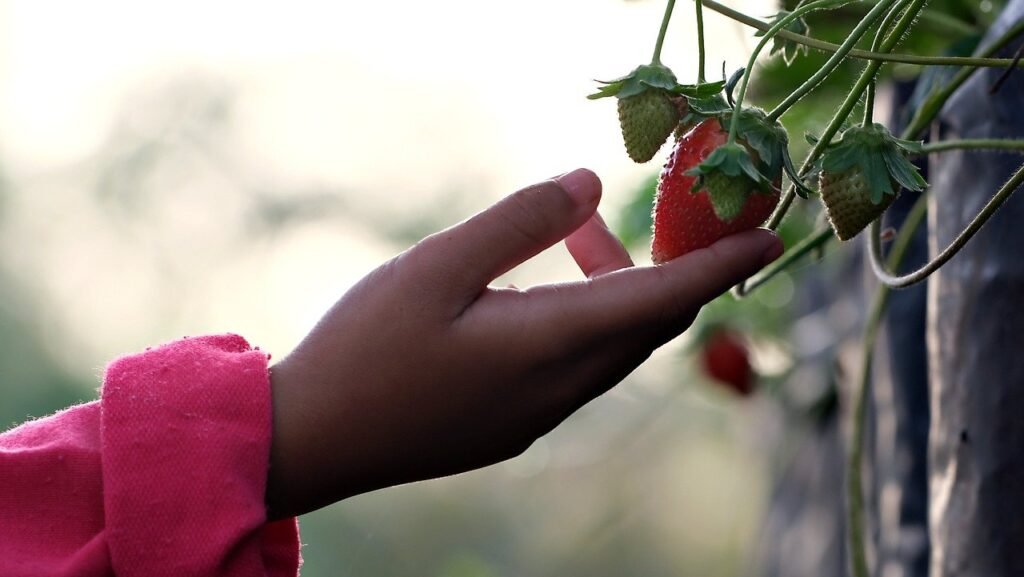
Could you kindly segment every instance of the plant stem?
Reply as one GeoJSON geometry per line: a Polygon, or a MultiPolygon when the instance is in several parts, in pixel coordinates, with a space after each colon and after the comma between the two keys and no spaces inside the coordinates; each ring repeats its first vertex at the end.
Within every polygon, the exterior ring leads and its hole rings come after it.
{"type": "MultiPolygon", "coordinates": [[[[862,471],[868,395],[875,343],[891,290],[882,285],[875,294],[866,323],[863,340],[864,346],[859,385],[855,400],[850,450],[847,467],[847,509],[849,524],[851,559],[854,577],[867,577],[871,574],[868,569],[865,548],[864,505],[861,475],[862,471]]],[[[926,195],[922,195],[906,218],[888,258],[890,267],[897,267],[905,255],[914,233],[927,211],[926,195]]]]}
{"type": "Polygon", "coordinates": [[[695,0],[697,38],[698,40],[698,77],[697,84],[700,85],[705,82],[705,48],[703,22],[702,0],[695,0]]]}
{"type": "Polygon", "coordinates": [[[1024,153],[1024,140],[1002,139],[961,139],[957,140],[945,140],[933,142],[922,145],[922,150],[921,154],[926,154],[954,150],[985,149],[990,150],[999,150],[1024,153]]]}
{"type": "Polygon", "coordinates": [[[1024,182],[1024,165],[1022,165],[996,193],[961,233],[937,256],[913,272],[903,275],[895,275],[886,267],[881,255],[880,220],[873,221],[870,232],[870,251],[872,268],[882,284],[892,288],[905,288],[923,281],[958,253],[966,244],[984,225],[987,221],[1024,182]]]}
{"type": "MultiPolygon", "coordinates": [[[[947,85],[927,98],[918,109],[904,131],[904,138],[914,138],[926,128],[939,113],[943,105],[952,95],[978,68],[969,66],[960,70],[947,85]]],[[[988,56],[999,51],[1017,37],[1024,32],[1024,19],[1011,27],[982,51],[981,56],[988,56]]]]}
{"type": "Polygon", "coordinates": [[[782,272],[805,255],[823,246],[835,237],[831,227],[826,227],[803,239],[780,258],[764,269],[758,274],[747,281],[747,283],[735,286],[733,294],[738,298],[742,298],[752,291],[764,284],[782,272]]]}
{"type": "MultiPolygon", "coordinates": [[[[835,8],[852,0],[816,0],[797,9],[780,19],[767,30],[749,57],[748,63],[743,75],[735,102],[735,109],[740,111],[744,99],[749,80],[755,65],[756,60],[764,46],[773,38],[778,31],[784,29],[789,23],[805,14],[818,9],[835,8]]],[[[729,135],[729,142],[735,142],[739,124],[739,114],[732,114],[729,135]]],[[[881,4],[890,4],[896,0],[882,0],[881,4]]],[[[769,115],[769,120],[775,119],[769,115]]]]}
{"type": "Polygon", "coordinates": [[[787,110],[804,96],[818,86],[834,69],[840,65],[859,40],[863,37],[877,20],[893,5],[896,0],[882,0],[871,9],[852,31],[835,53],[816,72],[772,110],[767,117],[770,122],[779,118],[787,110]]]}
{"type": "MultiPolygon", "coordinates": [[[[948,36],[951,34],[962,36],[968,36],[983,33],[984,29],[945,13],[924,8],[919,15],[919,20],[922,26],[929,24],[932,32],[944,35],[944,39],[952,41],[948,36]]],[[[858,3],[850,4],[849,10],[863,14],[866,8],[870,3],[858,3]]]]}
{"type": "MultiPolygon", "coordinates": [[[[806,174],[831,141],[849,115],[867,86],[873,79],[882,63],[879,59],[869,62],[841,105],[804,161],[799,171],[800,176],[806,174]]],[[[927,0],[912,0],[891,32],[885,39],[880,47],[883,52],[892,50],[913,22],[917,14],[923,7],[927,0]]],[[[791,184],[780,200],[779,204],[766,224],[769,229],[776,229],[788,210],[795,196],[795,185],[791,184]]],[[[743,295],[750,292],[742,281],[733,291],[735,295],[743,295]]],[[[714,0],[703,0],[708,3],[714,0]]]]}
{"type": "MultiPolygon", "coordinates": [[[[871,48],[871,52],[877,52],[886,33],[893,21],[900,13],[906,5],[908,0],[901,0],[900,3],[893,7],[885,16],[879,26],[872,43],[871,48]]],[[[868,86],[866,90],[862,125],[866,127],[871,125],[873,121],[873,115],[874,103],[877,79],[876,77],[868,86]]]]}
{"type": "MultiPolygon", "coordinates": [[[[858,49],[854,49],[849,52],[848,56],[860,59],[926,66],[940,65],[1007,68],[1015,65],[1013,59],[1007,58],[928,56],[897,53],[893,54],[877,53],[858,49]]],[[[711,0],[702,0],[705,6],[729,18],[764,32],[770,28],[769,24],[711,0]]],[[[778,36],[818,50],[833,53],[839,50],[839,46],[835,44],[785,30],[778,32],[778,36]]],[[[1024,26],[1024,21],[1011,28],[1017,34],[1024,26]]],[[[1024,63],[1018,63],[1017,67],[1024,67],[1024,63]]]]}
{"type": "Polygon", "coordinates": [[[675,0],[668,0],[656,43],[651,63],[653,65],[661,65],[661,54],[664,41],[675,4],[675,0]]]}
{"type": "MultiPolygon", "coordinates": [[[[806,174],[813,164],[824,151],[858,102],[867,85],[872,82],[883,61],[874,60],[869,62],[841,105],[804,161],[799,172],[800,175],[806,174]]],[[[927,0],[912,0],[892,31],[884,40],[880,48],[884,53],[892,50],[912,23],[918,11],[923,7],[927,0]]],[[[787,189],[774,213],[766,225],[773,230],[781,221],[795,197],[795,186],[791,184],[787,189]]]]}

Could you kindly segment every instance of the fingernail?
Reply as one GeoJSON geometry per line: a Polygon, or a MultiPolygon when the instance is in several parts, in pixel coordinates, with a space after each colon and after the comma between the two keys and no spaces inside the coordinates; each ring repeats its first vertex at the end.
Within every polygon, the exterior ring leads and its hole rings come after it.
{"type": "Polygon", "coordinates": [[[772,242],[764,252],[762,256],[762,266],[766,266],[779,258],[784,252],[784,246],[780,238],[773,232],[765,231],[770,234],[772,238],[772,242]]]}
{"type": "Polygon", "coordinates": [[[594,173],[586,169],[577,169],[555,178],[577,205],[586,205],[594,202],[599,198],[601,189],[600,181],[594,173]]]}

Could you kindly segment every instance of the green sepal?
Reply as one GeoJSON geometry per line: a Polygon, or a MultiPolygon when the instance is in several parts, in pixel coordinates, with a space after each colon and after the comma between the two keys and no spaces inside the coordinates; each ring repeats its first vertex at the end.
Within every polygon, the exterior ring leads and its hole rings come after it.
{"type": "Polygon", "coordinates": [[[689,99],[707,99],[712,98],[720,93],[727,83],[723,80],[721,81],[709,82],[693,85],[678,85],[671,91],[677,94],[687,97],[689,99]]]}
{"type": "Polygon", "coordinates": [[[729,176],[736,176],[745,175],[752,180],[754,186],[759,187],[765,183],[771,184],[769,179],[759,172],[753,161],[748,150],[738,143],[726,143],[716,149],[700,164],[688,170],[684,174],[697,177],[691,191],[695,192],[701,189],[703,177],[717,172],[729,176]]]}
{"type": "Polygon", "coordinates": [[[621,99],[639,94],[650,88],[658,88],[673,92],[677,89],[678,85],[675,76],[669,68],[659,64],[640,65],[627,75],[611,81],[596,81],[605,86],[600,87],[596,93],[588,95],[587,99],[596,99],[615,96],[621,99]]]}
{"type": "Polygon", "coordinates": [[[717,218],[725,222],[730,222],[740,216],[751,192],[752,182],[745,175],[735,176],[728,176],[720,174],[710,176],[706,179],[705,186],[713,210],[717,218]]]}
{"type": "Polygon", "coordinates": [[[739,114],[737,133],[758,155],[764,172],[769,182],[773,182],[781,178],[784,164],[788,155],[788,134],[779,122],[768,122],[764,111],[756,108],[744,108],[735,114],[739,114]]]}
{"type": "Polygon", "coordinates": [[[920,153],[922,144],[918,142],[897,139],[883,126],[877,123],[870,126],[855,126],[844,131],[839,140],[830,145],[819,162],[821,171],[840,172],[855,168],[860,170],[869,189],[871,202],[876,205],[882,203],[886,195],[897,196],[900,187],[919,192],[928,184],[908,158],[908,154],[920,153]]]}
{"type": "Polygon", "coordinates": [[[688,106],[688,111],[680,120],[680,125],[689,126],[693,126],[708,118],[718,116],[728,112],[732,110],[720,92],[706,98],[687,98],[688,106]]]}
{"type": "Polygon", "coordinates": [[[696,177],[691,188],[693,194],[705,188],[716,216],[724,222],[728,222],[739,216],[749,194],[758,189],[770,188],[771,184],[757,169],[747,149],[738,143],[726,143],[716,149],[700,164],[684,173],[696,177]]]}
{"type": "MultiPolygon", "coordinates": [[[[735,109],[735,102],[733,96],[733,92],[735,88],[744,75],[745,68],[740,68],[733,73],[725,82],[725,91],[729,106],[735,109]]],[[[724,62],[723,64],[723,74],[724,72],[724,62]]]]}
{"type": "Polygon", "coordinates": [[[783,168],[792,183],[793,183],[796,194],[803,199],[808,199],[810,196],[818,193],[806,185],[794,165],[787,147],[783,149],[783,168]]]}
{"type": "MultiPolygon", "coordinates": [[[[782,53],[783,59],[786,65],[790,65],[801,52],[805,55],[809,53],[809,48],[805,45],[793,41],[777,35],[773,37],[773,45],[770,51],[770,54],[782,53]]],[[[810,29],[803,17],[799,17],[790,21],[783,29],[790,32],[806,36],[810,34],[810,29]]],[[[790,15],[789,11],[781,10],[770,18],[770,24],[774,25],[784,18],[790,15]]],[[[766,31],[760,31],[755,34],[756,37],[763,37],[766,31]]]]}

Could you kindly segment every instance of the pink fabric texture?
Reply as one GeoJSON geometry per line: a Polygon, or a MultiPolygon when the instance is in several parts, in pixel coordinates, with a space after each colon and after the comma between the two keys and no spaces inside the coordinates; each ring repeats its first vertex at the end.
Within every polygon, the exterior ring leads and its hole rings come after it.
{"type": "Polygon", "coordinates": [[[107,576],[130,577],[296,577],[300,562],[297,520],[289,519],[268,524],[264,506],[272,424],[267,356],[233,334],[185,339],[115,361],[107,368],[101,400],[77,406],[46,418],[29,422],[0,435],[0,575],[7,577],[107,576]]]}

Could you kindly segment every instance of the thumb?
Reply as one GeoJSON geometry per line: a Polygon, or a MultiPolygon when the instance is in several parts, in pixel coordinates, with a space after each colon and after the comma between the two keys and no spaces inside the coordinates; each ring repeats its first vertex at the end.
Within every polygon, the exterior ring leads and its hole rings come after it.
{"type": "Polygon", "coordinates": [[[425,239],[418,247],[417,261],[422,265],[452,272],[449,279],[453,289],[474,298],[481,289],[497,277],[563,239],[585,223],[595,212],[601,196],[601,181],[591,170],[578,169],[558,177],[515,192],[484,211],[455,226],[425,239]]]}

